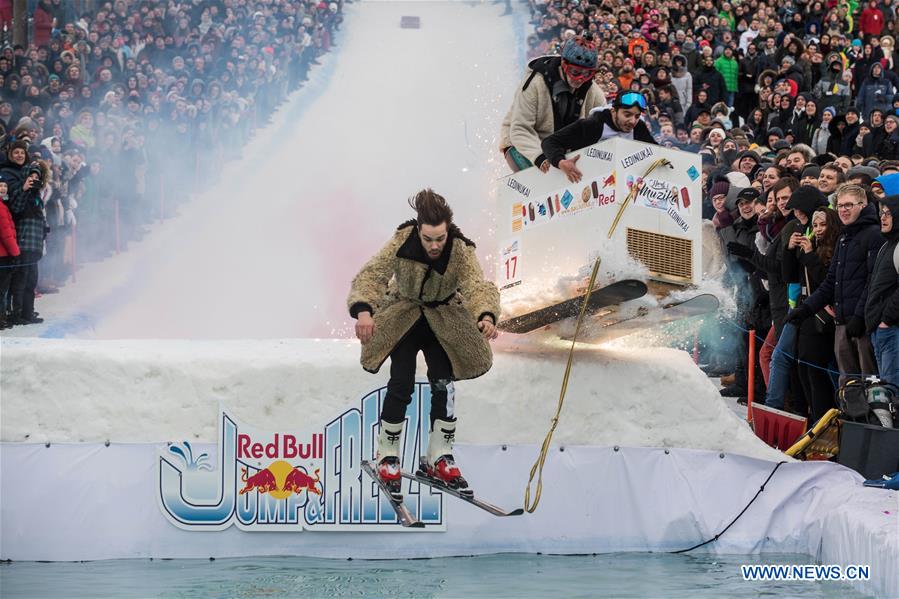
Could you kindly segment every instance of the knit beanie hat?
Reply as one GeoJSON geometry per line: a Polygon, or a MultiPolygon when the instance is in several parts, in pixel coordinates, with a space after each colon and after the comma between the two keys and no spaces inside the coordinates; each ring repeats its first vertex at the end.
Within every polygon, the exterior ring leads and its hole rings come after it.
{"type": "Polygon", "coordinates": [[[801,174],[800,179],[808,177],[812,177],[817,178],[820,174],[820,167],[815,164],[807,164],[802,170],[801,174]]]}
{"type": "Polygon", "coordinates": [[[711,199],[718,195],[727,195],[730,187],[730,183],[725,180],[721,180],[714,183],[711,188],[709,196],[711,199]]]}
{"type": "Polygon", "coordinates": [[[816,208],[828,205],[828,198],[816,187],[808,185],[803,185],[793,191],[787,204],[787,209],[796,209],[811,217],[816,208]]]}

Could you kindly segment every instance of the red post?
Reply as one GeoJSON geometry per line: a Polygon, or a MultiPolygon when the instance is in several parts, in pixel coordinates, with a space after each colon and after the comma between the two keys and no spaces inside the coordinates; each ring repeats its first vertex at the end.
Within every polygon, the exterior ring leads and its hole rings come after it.
{"type": "Polygon", "coordinates": [[[120,226],[119,201],[117,197],[114,200],[115,234],[115,242],[116,254],[120,253],[120,226]]]}
{"type": "Polygon", "coordinates": [[[698,365],[699,363],[699,358],[698,335],[698,330],[694,335],[693,358],[695,364],[698,365]]]}
{"type": "Polygon", "coordinates": [[[755,361],[755,349],[756,339],[754,330],[749,330],[749,337],[748,376],[748,392],[747,405],[748,409],[747,416],[747,422],[752,423],[752,407],[754,396],[755,361]]]}
{"type": "Polygon", "coordinates": [[[73,223],[72,230],[72,283],[77,282],[76,274],[77,270],[77,225],[73,223]]]}

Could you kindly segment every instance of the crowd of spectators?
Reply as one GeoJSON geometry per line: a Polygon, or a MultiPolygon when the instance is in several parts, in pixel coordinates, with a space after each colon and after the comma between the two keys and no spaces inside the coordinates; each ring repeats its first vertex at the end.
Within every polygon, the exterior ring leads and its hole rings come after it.
{"type": "Polygon", "coordinates": [[[872,375],[899,384],[899,223],[899,145],[899,56],[895,52],[898,15],[891,0],[874,0],[860,6],[853,0],[773,0],[769,1],[675,0],[529,0],[534,33],[527,38],[530,71],[544,69],[546,100],[556,103],[543,114],[519,99],[540,97],[523,84],[506,119],[503,150],[513,171],[535,164],[545,170],[549,162],[540,152],[540,139],[571,117],[579,105],[585,119],[599,93],[613,106],[635,106],[632,94],[642,94],[642,118],[658,144],[700,154],[702,159],[703,217],[713,222],[727,257],[726,280],[735,291],[739,313],[734,326],[719,329],[733,351],[717,351],[714,368],[726,376],[722,394],[748,401],[748,337],[754,329],[761,337],[756,402],[789,409],[814,421],[835,405],[836,387],[850,378],[872,375]],[[562,70],[544,68],[544,55],[561,54],[562,70]],[[593,71],[592,85],[576,79],[587,69],[593,71]],[[556,100],[566,91],[574,96],[566,105],[556,100]]]}
{"type": "MultiPolygon", "coordinates": [[[[226,160],[238,156],[242,147],[290,92],[300,87],[321,55],[328,51],[342,20],[343,0],[118,0],[92,3],[95,9],[78,14],[69,0],[30,1],[28,44],[5,44],[0,53],[0,214],[0,297],[4,297],[0,328],[41,321],[33,309],[33,294],[54,292],[73,275],[74,263],[100,259],[142,237],[146,224],[170,214],[206,182],[213,182],[226,160]],[[44,214],[39,233],[35,229],[33,204],[44,214]],[[24,190],[27,172],[37,179],[24,190]]],[[[12,1],[0,0],[0,30],[12,31],[12,1]]]]}

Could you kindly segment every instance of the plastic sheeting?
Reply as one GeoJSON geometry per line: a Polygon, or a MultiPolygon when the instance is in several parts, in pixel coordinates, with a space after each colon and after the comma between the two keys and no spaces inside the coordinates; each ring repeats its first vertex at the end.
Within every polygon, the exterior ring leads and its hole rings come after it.
{"type": "MultiPolygon", "coordinates": [[[[243,532],[234,527],[216,533],[178,530],[164,519],[158,506],[157,444],[76,444],[50,445],[5,443],[0,454],[1,520],[0,558],[18,560],[88,560],[122,558],[193,558],[265,555],[298,555],[339,558],[427,557],[504,552],[589,553],[632,551],[671,551],[687,548],[717,535],[749,502],[775,466],[774,462],[701,450],[571,446],[553,448],[546,463],[543,498],[535,514],[503,519],[495,517],[451,497],[442,498],[447,532],[407,531],[398,526],[387,532],[243,532]]],[[[896,572],[899,555],[897,513],[885,514],[884,502],[895,493],[860,488],[860,477],[852,471],[831,463],[788,463],[781,466],[756,501],[721,538],[698,551],[737,554],[773,552],[811,554],[826,563],[871,565],[872,581],[856,585],[862,591],[882,596],[899,595],[896,572]],[[872,520],[879,511],[885,520],[872,520]]],[[[509,508],[520,506],[530,466],[538,453],[535,446],[460,446],[456,454],[474,488],[486,499],[509,508]]]]}

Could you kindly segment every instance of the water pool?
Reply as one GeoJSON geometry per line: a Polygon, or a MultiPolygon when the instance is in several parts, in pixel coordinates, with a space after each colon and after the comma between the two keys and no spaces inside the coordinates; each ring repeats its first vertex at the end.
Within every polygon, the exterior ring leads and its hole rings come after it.
{"type": "Polygon", "coordinates": [[[510,554],[414,560],[339,560],[314,558],[278,557],[202,560],[117,560],[75,563],[12,562],[0,564],[0,597],[345,597],[701,597],[750,597],[766,596],[864,598],[844,582],[746,582],[741,577],[740,564],[813,564],[807,555],[769,554],[762,556],[723,556],[626,553],[589,556],[565,556],[510,554]]]}

